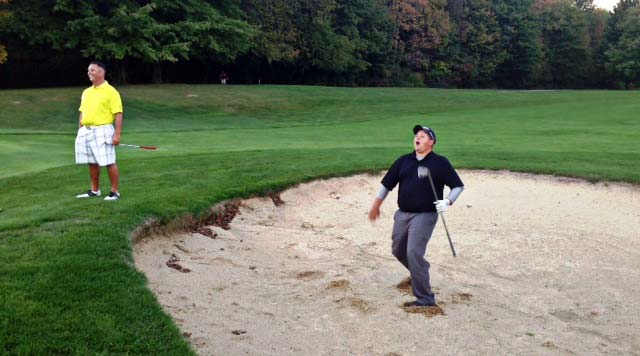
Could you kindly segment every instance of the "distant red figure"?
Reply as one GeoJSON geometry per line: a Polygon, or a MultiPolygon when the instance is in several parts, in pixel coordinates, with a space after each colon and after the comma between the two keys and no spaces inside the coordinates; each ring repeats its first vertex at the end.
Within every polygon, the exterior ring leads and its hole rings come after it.
{"type": "Polygon", "coordinates": [[[220,73],[219,78],[222,85],[226,85],[228,80],[228,76],[224,71],[220,73]]]}

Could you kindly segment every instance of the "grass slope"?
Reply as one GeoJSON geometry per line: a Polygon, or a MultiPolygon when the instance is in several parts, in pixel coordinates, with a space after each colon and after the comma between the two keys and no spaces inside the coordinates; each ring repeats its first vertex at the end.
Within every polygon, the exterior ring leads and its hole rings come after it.
{"type": "MultiPolygon", "coordinates": [[[[188,212],[201,213],[215,202],[233,197],[252,195],[310,179],[386,168],[398,154],[411,151],[411,125],[422,122],[435,128],[440,140],[436,150],[448,156],[456,167],[506,169],[635,182],[640,182],[639,156],[640,93],[591,91],[527,92],[519,91],[339,88],[283,86],[254,86],[240,87],[167,85],[121,87],[126,110],[123,142],[158,145],[158,152],[118,149],[123,199],[114,203],[73,198],[88,185],[87,167],[73,165],[73,143],[77,122],[77,108],[81,88],[0,91],[0,105],[5,109],[0,116],[0,209],[0,275],[0,354],[192,354],[173,322],[165,315],[145,286],[145,278],[132,267],[129,233],[148,217],[172,219],[188,212]]],[[[109,181],[103,173],[103,191],[109,181]]]]}

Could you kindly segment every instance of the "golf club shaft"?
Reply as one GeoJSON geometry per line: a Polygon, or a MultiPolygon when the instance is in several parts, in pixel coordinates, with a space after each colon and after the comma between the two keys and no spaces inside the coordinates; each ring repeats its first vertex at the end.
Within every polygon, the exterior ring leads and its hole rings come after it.
{"type": "MultiPolygon", "coordinates": [[[[457,257],[448,229],[445,221],[443,213],[439,213],[439,215],[442,220],[446,233],[451,250],[454,257],[457,257]]],[[[434,196],[437,200],[438,198],[433,181],[431,176],[431,172],[429,172],[428,177],[434,196]]]]}
{"type": "Polygon", "coordinates": [[[440,217],[442,220],[444,226],[451,250],[454,257],[457,257],[456,251],[455,250],[451,239],[450,236],[444,216],[442,213],[439,213],[440,217]]]}
{"type": "Polygon", "coordinates": [[[154,150],[157,148],[154,146],[143,146],[139,145],[123,144],[118,144],[121,146],[134,148],[138,148],[148,150],[154,150]]]}

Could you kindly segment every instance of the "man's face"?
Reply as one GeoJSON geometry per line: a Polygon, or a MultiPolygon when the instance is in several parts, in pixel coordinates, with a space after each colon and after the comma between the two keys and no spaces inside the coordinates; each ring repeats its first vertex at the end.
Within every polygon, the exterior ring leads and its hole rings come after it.
{"type": "Polygon", "coordinates": [[[417,131],[419,132],[415,135],[414,142],[414,148],[416,152],[420,153],[424,153],[432,149],[433,144],[434,144],[432,139],[431,138],[426,132],[422,131],[417,131]]]}
{"type": "Polygon", "coordinates": [[[88,68],[88,75],[89,79],[92,83],[101,82],[104,78],[104,73],[105,75],[104,69],[97,65],[93,64],[90,64],[88,68]]]}

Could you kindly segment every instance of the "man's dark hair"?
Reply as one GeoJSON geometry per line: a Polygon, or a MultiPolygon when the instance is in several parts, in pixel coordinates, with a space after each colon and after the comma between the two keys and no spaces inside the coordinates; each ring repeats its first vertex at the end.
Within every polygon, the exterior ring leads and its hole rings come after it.
{"type": "Polygon", "coordinates": [[[106,72],[106,67],[104,63],[97,61],[93,61],[89,64],[92,65],[90,64],[96,65],[100,67],[106,72]]]}

